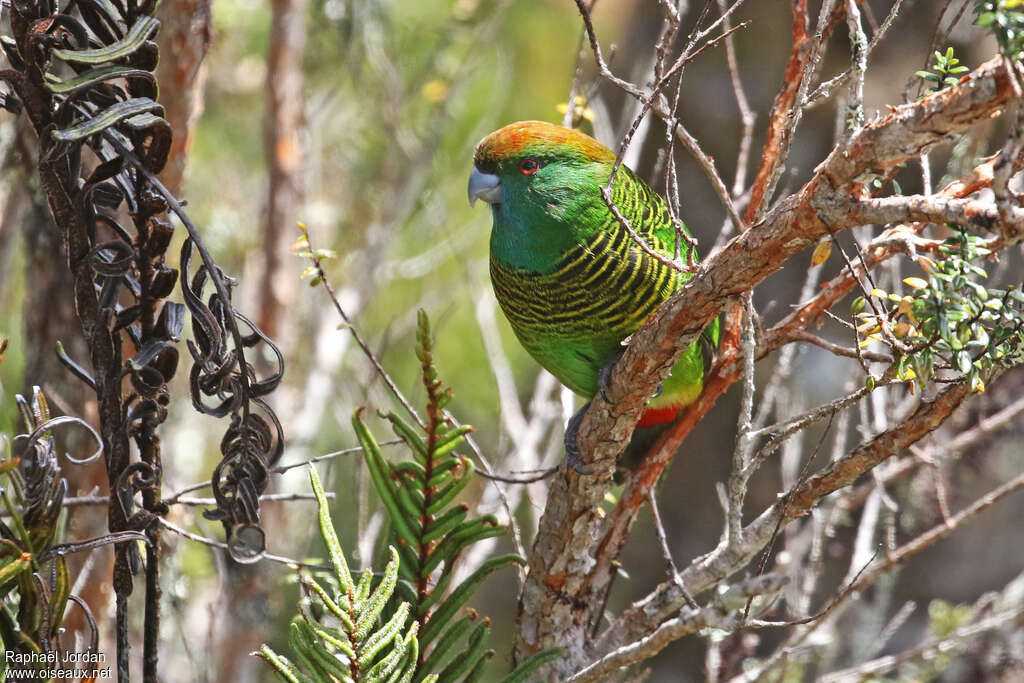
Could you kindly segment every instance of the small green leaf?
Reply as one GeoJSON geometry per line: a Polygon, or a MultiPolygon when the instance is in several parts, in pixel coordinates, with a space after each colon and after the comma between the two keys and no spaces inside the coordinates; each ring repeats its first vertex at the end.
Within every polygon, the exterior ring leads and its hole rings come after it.
{"type": "Polygon", "coordinates": [[[303,580],[303,585],[313,591],[324,607],[330,611],[334,616],[340,620],[345,628],[350,631],[354,629],[354,625],[351,620],[348,609],[347,597],[342,595],[343,604],[340,605],[331,598],[321,584],[311,578],[303,580]]]}
{"type": "Polygon", "coordinates": [[[354,594],[353,602],[356,606],[362,604],[369,596],[373,578],[373,571],[368,567],[362,571],[354,594]]]}
{"type": "Polygon", "coordinates": [[[477,625],[470,634],[467,640],[467,648],[461,655],[454,658],[439,675],[440,679],[446,681],[454,681],[458,680],[477,664],[484,655],[486,647],[486,637],[490,629],[488,621],[484,621],[477,625]]]}
{"type": "Polygon", "coordinates": [[[445,537],[432,554],[423,567],[423,572],[430,574],[443,560],[449,566],[457,554],[466,546],[484,539],[505,534],[507,530],[494,521],[485,517],[465,523],[459,529],[445,537]]]}
{"type": "Polygon", "coordinates": [[[447,484],[438,491],[426,511],[428,515],[436,515],[451,503],[454,499],[469,483],[472,479],[472,475],[473,467],[471,461],[467,461],[466,469],[461,477],[453,477],[450,483],[447,484]]]}
{"type": "Polygon", "coordinates": [[[281,679],[290,683],[314,683],[313,679],[304,674],[293,664],[286,657],[279,655],[267,645],[263,645],[259,651],[251,653],[265,660],[275,671],[281,679]]]}
{"type": "Polygon", "coordinates": [[[390,478],[390,471],[373,436],[359,418],[359,410],[353,414],[352,423],[358,439],[363,449],[366,464],[375,488],[389,514],[389,518],[396,531],[409,545],[414,546],[418,544],[418,535],[412,528],[408,519],[403,513],[394,482],[390,478]]]}
{"type": "Polygon", "coordinates": [[[427,672],[438,671],[447,661],[447,655],[452,647],[467,630],[477,617],[475,613],[461,618],[444,631],[421,668],[424,676],[427,672]]]}
{"type": "Polygon", "coordinates": [[[468,513],[468,508],[464,505],[450,509],[440,517],[428,523],[425,528],[421,543],[428,544],[440,538],[456,527],[464,520],[468,513]]]}
{"type": "MultiPolygon", "coordinates": [[[[355,637],[360,640],[366,637],[372,628],[377,618],[383,610],[394,591],[397,582],[399,559],[397,550],[393,547],[388,547],[392,558],[385,569],[383,578],[375,591],[369,597],[366,603],[357,610],[357,619],[355,633],[355,637]]],[[[398,627],[404,624],[404,619],[398,627]]]]}
{"type": "Polygon", "coordinates": [[[392,425],[392,429],[397,436],[402,439],[412,448],[414,457],[421,465],[425,465],[428,451],[425,443],[416,430],[403,420],[395,413],[391,411],[386,417],[392,425]]]}
{"type": "Polygon", "coordinates": [[[517,555],[503,555],[486,561],[454,590],[444,601],[430,618],[423,629],[420,640],[425,648],[437,636],[446,623],[451,619],[468,599],[477,585],[493,572],[513,564],[525,564],[525,560],[517,555]]]}
{"type": "Polygon", "coordinates": [[[319,476],[314,466],[310,463],[309,468],[311,484],[318,507],[318,522],[321,534],[327,548],[333,570],[346,594],[355,588],[339,541],[333,526],[329,511],[329,504],[319,476]]]}
{"type": "Polygon", "coordinates": [[[404,627],[409,611],[409,603],[402,603],[388,622],[376,630],[367,638],[360,651],[360,666],[365,666],[372,662],[379,652],[396,638],[404,627]]]}
{"type": "Polygon", "coordinates": [[[972,370],[973,362],[970,354],[965,351],[958,351],[954,356],[954,361],[956,366],[962,373],[967,374],[972,370]]]}
{"type": "Polygon", "coordinates": [[[419,536],[423,514],[424,500],[420,490],[412,491],[406,486],[402,484],[395,486],[395,497],[402,513],[405,517],[404,522],[413,532],[413,540],[408,540],[413,547],[419,545],[419,536]]]}
{"type": "Polygon", "coordinates": [[[31,568],[31,555],[23,552],[21,556],[3,566],[0,570],[0,585],[3,585],[16,577],[24,571],[31,568]]]}
{"type": "Polygon", "coordinates": [[[313,673],[313,679],[319,681],[330,680],[330,673],[323,668],[314,653],[316,649],[314,644],[310,642],[301,628],[302,620],[296,617],[291,623],[289,629],[289,643],[293,656],[298,662],[300,668],[313,673]]]}
{"type": "Polygon", "coordinates": [[[501,679],[500,683],[525,683],[525,681],[543,666],[554,661],[565,652],[565,648],[550,648],[535,654],[520,664],[509,674],[505,678],[501,679]]]}
{"type": "Polygon", "coordinates": [[[345,678],[349,673],[348,667],[344,664],[331,653],[327,651],[317,639],[317,635],[308,623],[304,620],[296,619],[293,623],[301,637],[303,651],[307,659],[315,664],[316,668],[328,676],[328,680],[345,678]]]}

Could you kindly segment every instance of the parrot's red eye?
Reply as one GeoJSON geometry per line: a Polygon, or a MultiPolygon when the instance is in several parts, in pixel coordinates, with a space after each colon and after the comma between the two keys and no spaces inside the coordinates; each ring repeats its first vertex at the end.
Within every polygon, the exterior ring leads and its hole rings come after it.
{"type": "Polygon", "coordinates": [[[525,175],[533,175],[539,170],[540,164],[534,159],[527,158],[520,162],[520,171],[525,175]]]}

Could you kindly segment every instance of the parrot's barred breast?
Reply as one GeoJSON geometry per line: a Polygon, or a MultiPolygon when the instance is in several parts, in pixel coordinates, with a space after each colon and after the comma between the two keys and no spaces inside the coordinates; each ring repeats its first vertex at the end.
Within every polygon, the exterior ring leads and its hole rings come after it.
{"type": "Polygon", "coordinates": [[[681,283],[681,274],[642,251],[618,223],[604,227],[586,244],[579,245],[567,253],[553,272],[546,274],[506,267],[492,258],[490,264],[491,276],[497,299],[519,337],[543,337],[567,340],[600,336],[623,338],[634,332],[681,283]]]}

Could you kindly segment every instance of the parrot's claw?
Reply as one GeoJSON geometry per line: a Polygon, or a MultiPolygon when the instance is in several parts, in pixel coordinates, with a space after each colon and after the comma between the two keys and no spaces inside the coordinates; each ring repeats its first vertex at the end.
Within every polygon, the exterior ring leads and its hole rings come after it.
{"type": "Polygon", "coordinates": [[[583,418],[590,405],[589,400],[584,406],[573,415],[567,423],[564,441],[567,456],[566,460],[566,464],[579,474],[584,475],[590,475],[594,472],[583,465],[580,452],[577,441],[579,429],[583,418]]]}
{"type": "MultiPolygon", "coordinates": [[[[601,367],[598,373],[598,386],[600,395],[607,403],[611,403],[607,393],[610,388],[611,376],[615,366],[624,354],[624,351],[615,354],[605,365],[601,367]]],[[[663,383],[659,383],[658,387],[652,397],[653,398],[660,396],[663,390],[663,383]]]]}
{"type": "Polygon", "coordinates": [[[598,373],[598,387],[600,395],[607,403],[611,403],[607,393],[610,388],[611,376],[613,370],[617,363],[624,355],[624,351],[619,351],[612,356],[600,369],[598,373]]]}

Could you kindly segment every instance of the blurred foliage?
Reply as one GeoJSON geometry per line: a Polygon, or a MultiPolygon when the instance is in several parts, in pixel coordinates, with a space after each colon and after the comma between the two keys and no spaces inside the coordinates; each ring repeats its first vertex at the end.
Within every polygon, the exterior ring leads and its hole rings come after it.
{"type": "Polygon", "coordinates": [[[997,39],[1003,54],[1012,59],[1021,60],[1024,56],[1024,0],[978,0],[976,3],[977,25],[990,29],[997,39]]]}

